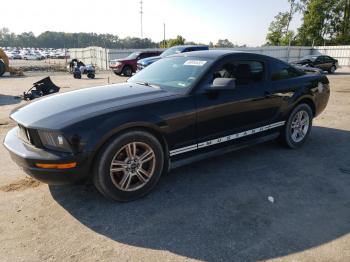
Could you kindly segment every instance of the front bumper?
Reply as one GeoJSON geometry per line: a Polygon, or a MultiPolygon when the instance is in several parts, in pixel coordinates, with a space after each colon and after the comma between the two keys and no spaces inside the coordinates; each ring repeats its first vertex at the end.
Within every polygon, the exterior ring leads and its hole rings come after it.
{"type": "Polygon", "coordinates": [[[118,74],[121,74],[123,66],[122,68],[122,65],[118,65],[120,66],[110,66],[110,69],[113,69],[111,70],[118,74]]]}
{"type": "Polygon", "coordinates": [[[18,127],[17,127],[10,130],[7,134],[4,140],[4,145],[9,152],[13,161],[22,168],[27,174],[44,183],[57,185],[62,184],[70,184],[79,182],[87,178],[89,174],[90,165],[87,157],[80,154],[76,155],[69,153],[65,153],[49,151],[39,148],[37,148],[22,141],[17,135],[18,127]],[[53,169],[39,168],[34,165],[38,163],[53,164],[59,164],[70,163],[72,162],[76,162],[77,166],[73,168],[63,169],[53,169]]]}

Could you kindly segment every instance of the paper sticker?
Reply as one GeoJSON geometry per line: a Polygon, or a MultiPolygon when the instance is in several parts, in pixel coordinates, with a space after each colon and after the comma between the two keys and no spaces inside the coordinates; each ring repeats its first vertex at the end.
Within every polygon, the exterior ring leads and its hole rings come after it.
{"type": "Polygon", "coordinates": [[[184,64],[184,65],[195,66],[204,66],[202,65],[206,64],[207,61],[199,60],[187,60],[184,64]]]}

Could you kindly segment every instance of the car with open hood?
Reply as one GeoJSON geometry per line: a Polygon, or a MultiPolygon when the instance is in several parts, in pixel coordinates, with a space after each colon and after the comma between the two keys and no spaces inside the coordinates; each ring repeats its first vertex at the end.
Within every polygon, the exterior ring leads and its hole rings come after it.
{"type": "Polygon", "coordinates": [[[334,73],[339,67],[338,60],[326,55],[310,55],[302,58],[302,59],[291,62],[291,64],[299,66],[307,67],[316,68],[320,69],[322,71],[326,71],[329,73],[334,73]]]}

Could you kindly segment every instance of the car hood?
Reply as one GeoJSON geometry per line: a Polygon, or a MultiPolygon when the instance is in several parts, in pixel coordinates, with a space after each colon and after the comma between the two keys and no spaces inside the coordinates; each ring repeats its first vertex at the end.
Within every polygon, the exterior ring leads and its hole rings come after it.
{"type": "Polygon", "coordinates": [[[120,59],[115,59],[110,61],[113,62],[125,62],[123,63],[127,62],[131,62],[136,60],[134,59],[126,59],[122,58],[120,59]]]}
{"type": "Polygon", "coordinates": [[[116,84],[82,89],[65,93],[53,95],[35,101],[23,107],[18,108],[13,111],[10,116],[14,120],[25,127],[36,128],[51,129],[56,130],[61,129],[71,124],[93,116],[129,107],[136,104],[142,104],[165,97],[175,95],[175,94],[154,87],[141,85],[133,83],[116,84]]]}
{"type": "Polygon", "coordinates": [[[138,61],[138,64],[144,65],[148,65],[157,61],[161,59],[163,57],[159,56],[155,56],[153,57],[145,58],[138,61]]]}
{"type": "Polygon", "coordinates": [[[308,59],[300,59],[302,60],[297,60],[290,63],[294,64],[298,64],[311,63],[312,61],[308,59]]]}

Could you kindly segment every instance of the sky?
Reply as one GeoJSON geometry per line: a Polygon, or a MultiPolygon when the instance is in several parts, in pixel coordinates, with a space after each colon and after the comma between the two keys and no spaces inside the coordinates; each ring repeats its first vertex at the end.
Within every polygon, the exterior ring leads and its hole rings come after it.
{"type": "MultiPolygon", "coordinates": [[[[178,35],[182,35],[186,40],[207,44],[211,41],[215,43],[219,39],[228,39],[235,44],[253,46],[259,46],[265,43],[265,39],[269,24],[278,12],[288,10],[288,0],[282,0],[147,0],[143,0],[143,37],[151,38],[154,42],[163,40],[163,24],[166,24],[166,38],[174,38],[178,35]]],[[[19,33],[31,31],[36,35],[46,31],[83,32],[109,33],[117,35],[122,38],[129,36],[141,37],[140,20],[140,0],[100,0],[90,1],[76,0],[62,0],[58,1],[44,0],[17,0],[13,1],[2,1],[1,5],[0,26],[9,28],[11,32],[19,33]]],[[[298,14],[291,23],[291,29],[295,29],[301,24],[301,18],[298,14]]]]}

